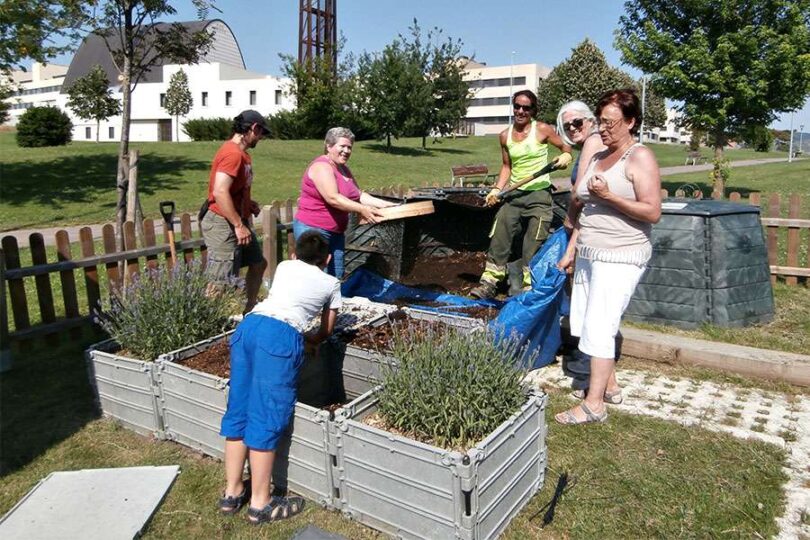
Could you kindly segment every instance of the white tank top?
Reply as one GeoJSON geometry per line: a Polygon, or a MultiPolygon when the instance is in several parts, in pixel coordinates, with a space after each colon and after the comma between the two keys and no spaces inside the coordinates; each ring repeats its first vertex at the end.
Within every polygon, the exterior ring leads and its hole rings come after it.
{"type": "Polygon", "coordinates": [[[633,184],[626,174],[625,167],[627,159],[634,149],[642,145],[637,143],[630,147],[614,165],[604,172],[595,173],[596,159],[591,160],[577,191],[577,196],[584,204],[579,220],[579,233],[577,247],[578,256],[592,260],[599,261],[645,265],[652,255],[651,237],[651,224],[633,219],[596,197],[591,196],[587,186],[588,180],[597,174],[603,177],[612,193],[626,199],[637,200],[633,184]]]}

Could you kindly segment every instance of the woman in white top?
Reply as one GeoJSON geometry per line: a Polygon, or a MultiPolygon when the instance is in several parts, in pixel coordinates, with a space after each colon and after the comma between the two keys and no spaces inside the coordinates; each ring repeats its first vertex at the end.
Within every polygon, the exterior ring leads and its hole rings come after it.
{"type": "Polygon", "coordinates": [[[586,169],[578,175],[568,215],[573,230],[568,248],[557,266],[566,271],[576,260],[571,308],[571,334],[580,337],[579,350],[591,356],[591,370],[589,391],[580,405],[556,415],[555,419],[564,425],[606,421],[607,417],[605,398],[620,391],[615,378],[614,341],[622,316],[652,253],[650,239],[651,225],[659,220],[661,214],[660,171],[652,151],[634,141],[641,120],[641,106],[634,90],[615,90],[600,97],[595,111],[601,139],[606,148],[595,154],[588,164],[580,163],[586,169]]]}
{"type": "Polygon", "coordinates": [[[557,131],[560,135],[564,143],[580,151],[571,172],[571,182],[573,186],[585,169],[595,153],[606,149],[599,135],[595,116],[588,106],[582,101],[574,100],[562,105],[557,117],[557,131]],[[584,164],[580,169],[579,164],[584,164]]]}

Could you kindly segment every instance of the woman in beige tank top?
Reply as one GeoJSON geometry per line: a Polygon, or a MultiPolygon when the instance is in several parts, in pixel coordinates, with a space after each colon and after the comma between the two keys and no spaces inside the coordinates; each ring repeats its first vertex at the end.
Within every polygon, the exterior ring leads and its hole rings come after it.
{"type": "Polygon", "coordinates": [[[580,337],[579,350],[591,357],[590,388],[581,404],[554,417],[560,424],[575,424],[606,421],[607,417],[606,402],[616,402],[621,390],[615,378],[614,341],[622,316],[652,253],[650,238],[651,225],[659,220],[661,215],[660,174],[656,160],[651,150],[633,141],[641,119],[641,109],[638,97],[633,90],[610,91],[599,99],[595,112],[602,141],[607,148],[595,154],[588,164],[580,163],[580,167],[588,167],[575,184],[566,224],[571,233],[569,245],[558,266],[570,272],[576,260],[571,308],[571,334],[580,337]]]}

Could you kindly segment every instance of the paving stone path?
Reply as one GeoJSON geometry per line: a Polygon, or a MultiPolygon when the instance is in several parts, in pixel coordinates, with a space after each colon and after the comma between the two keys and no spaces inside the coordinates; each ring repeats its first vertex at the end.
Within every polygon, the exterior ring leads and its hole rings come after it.
{"type": "MultiPolygon", "coordinates": [[[[735,385],[662,376],[643,371],[621,370],[618,376],[623,389],[624,403],[610,408],[627,413],[645,415],[711,430],[725,432],[742,439],[756,439],[774,444],[785,449],[787,457],[785,471],[789,478],[784,487],[786,498],[786,511],[777,521],[780,531],[777,539],[810,538],[810,398],[803,396],[790,396],[775,392],[744,388],[735,385]]],[[[561,366],[557,364],[531,372],[527,378],[536,387],[549,387],[570,388],[571,379],[563,374],[561,366]]]]}

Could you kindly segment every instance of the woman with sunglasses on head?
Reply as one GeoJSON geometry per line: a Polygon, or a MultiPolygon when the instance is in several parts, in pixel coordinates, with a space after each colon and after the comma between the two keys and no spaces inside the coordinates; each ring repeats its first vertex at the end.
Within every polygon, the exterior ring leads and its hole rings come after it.
{"type": "Polygon", "coordinates": [[[634,140],[641,121],[641,108],[636,91],[629,89],[608,92],[600,98],[595,111],[601,139],[606,148],[593,156],[577,179],[569,210],[573,231],[568,248],[558,264],[559,269],[567,270],[576,260],[570,318],[572,335],[580,337],[579,350],[591,357],[589,389],[581,404],[554,416],[560,424],[577,424],[606,421],[607,417],[606,403],[621,391],[615,379],[615,339],[623,314],[652,254],[650,238],[652,224],[659,221],[661,214],[660,171],[653,152],[634,140]]]}
{"type": "MultiPolygon", "coordinates": [[[[547,173],[511,192],[498,211],[490,235],[491,240],[487,255],[486,267],[480,279],[480,285],[471,291],[471,295],[483,299],[492,298],[496,295],[498,285],[507,278],[507,264],[512,251],[513,239],[521,233],[522,223],[527,222],[522,244],[523,279],[522,284],[524,288],[531,285],[528,263],[547,237],[552,217],[551,180],[547,173]]],[[[548,164],[549,142],[563,151],[553,162],[560,168],[565,168],[572,160],[570,145],[564,143],[550,125],[534,120],[537,113],[537,97],[531,90],[522,90],[515,93],[512,99],[514,118],[513,124],[499,135],[502,157],[502,165],[498,180],[486,198],[486,204],[491,207],[498,203],[498,194],[509,184],[514,184],[532,175],[548,164]]]]}

